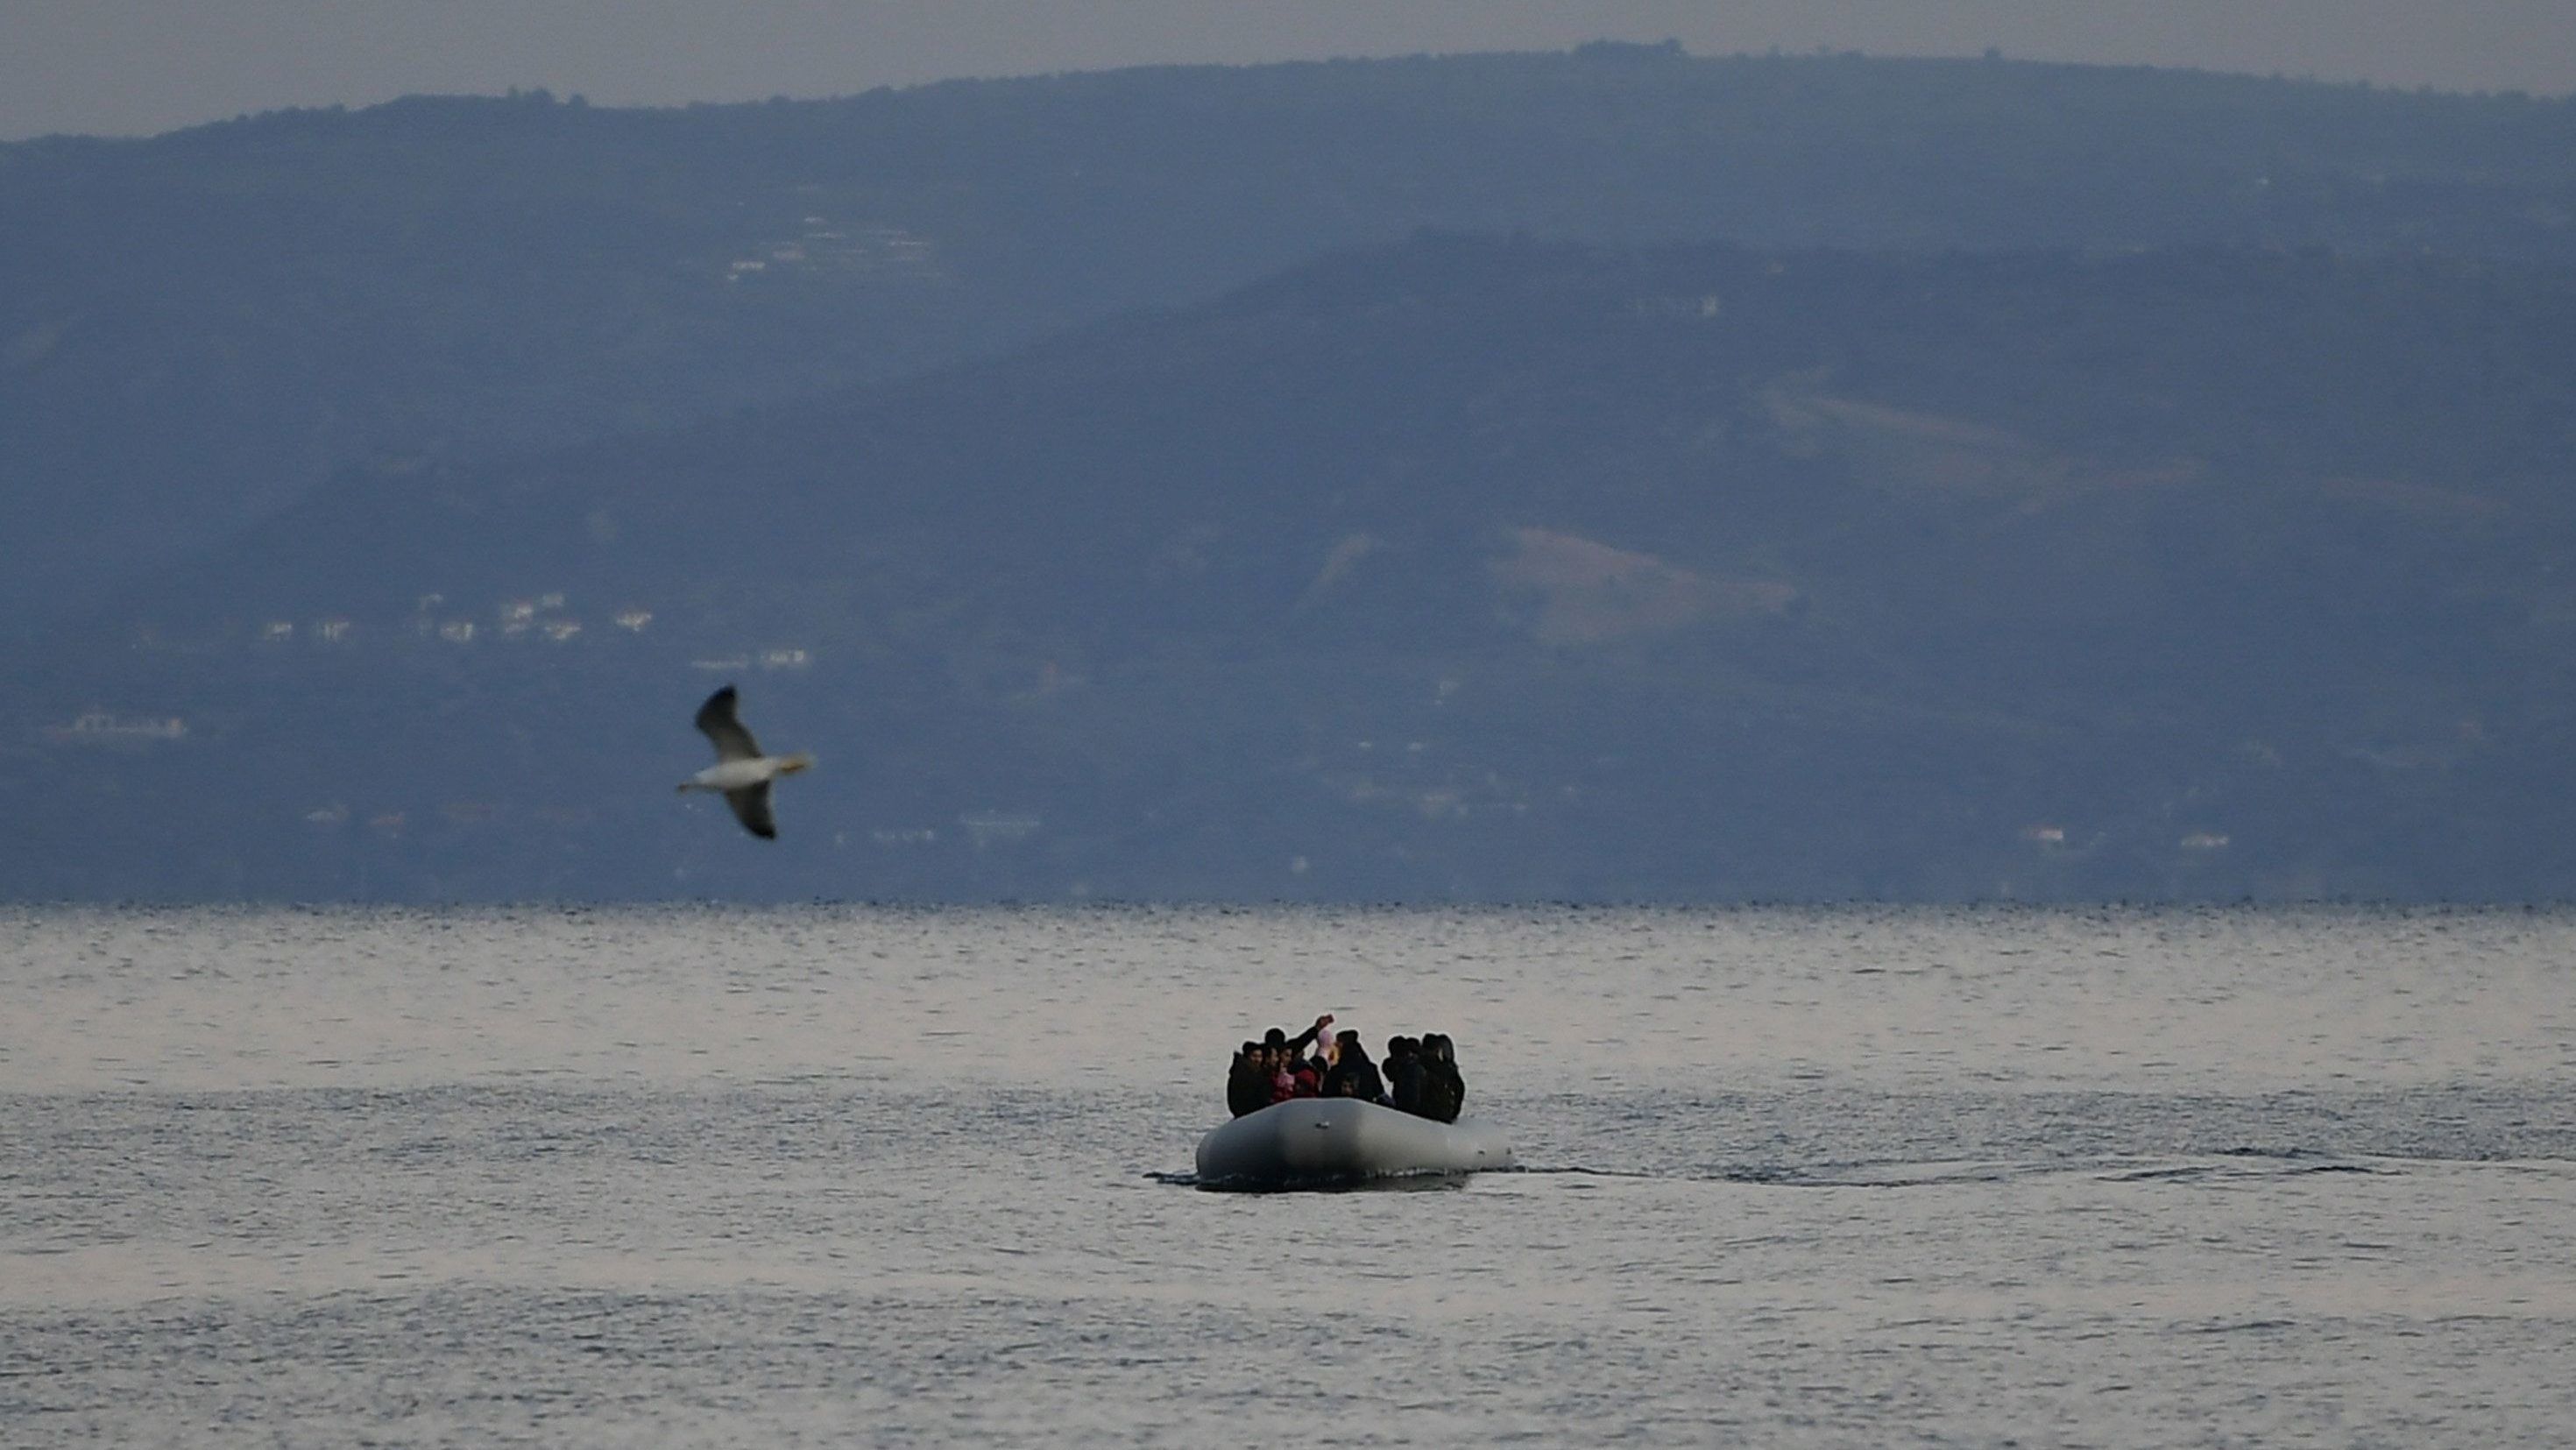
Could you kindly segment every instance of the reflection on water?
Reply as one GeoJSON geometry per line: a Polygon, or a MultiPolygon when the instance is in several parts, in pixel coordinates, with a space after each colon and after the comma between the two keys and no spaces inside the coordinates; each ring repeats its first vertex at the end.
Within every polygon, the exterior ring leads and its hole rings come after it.
{"type": "Polygon", "coordinates": [[[2551,1444],[2576,1408],[2563,1350],[2576,1320],[2576,918],[2551,913],[1726,911],[1232,912],[1205,910],[922,912],[823,909],[421,913],[6,911],[0,936],[0,1440],[33,1443],[1201,1443],[1261,1424],[1319,1425],[1357,1442],[1678,1441],[2551,1444]],[[1428,1192],[1216,1196],[1185,1186],[1193,1143],[1219,1117],[1230,1046],[1325,1009],[1369,1035],[1443,1029],[1459,1040],[1474,1113],[1510,1126],[1525,1170],[1428,1192]]]}

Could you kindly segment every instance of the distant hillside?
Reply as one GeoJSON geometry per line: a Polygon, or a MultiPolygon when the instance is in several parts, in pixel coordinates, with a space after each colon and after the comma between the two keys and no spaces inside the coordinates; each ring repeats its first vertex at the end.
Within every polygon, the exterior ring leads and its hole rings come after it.
{"type": "Polygon", "coordinates": [[[1632,250],[1430,235],[1321,260],[1203,305],[1090,325],[1001,360],[720,422],[509,462],[352,475],[233,547],[136,590],[32,686],[0,759],[0,803],[20,824],[0,872],[20,893],[113,894],[1340,898],[2564,897],[2576,883],[2563,817],[2575,790],[2576,288],[2563,268],[2221,248],[1905,256],[1702,246],[1632,250]],[[685,722],[701,693],[730,679],[770,744],[819,750],[823,767],[782,787],[776,846],[668,793],[704,752],[685,722]],[[184,739],[70,728],[88,707],[136,724],[184,715],[184,739]]]}
{"type": "Polygon", "coordinates": [[[2137,70],[1824,57],[1693,59],[1659,48],[1596,46],[1572,54],[1164,70],[934,86],[838,101],[625,112],[533,97],[274,114],[133,143],[55,139],[0,148],[0,624],[0,649],[29,636],[36,621],[224,537],[348,468],[393,474],[680,423],[997,353],[1132,306],[1188,304],[1336,248],[1387,243],[1429,226],[1611,243],[1708,240],[1879,249],[2302,246],[2566,263],[2576,257],[2576,106],[2137,70]]]}

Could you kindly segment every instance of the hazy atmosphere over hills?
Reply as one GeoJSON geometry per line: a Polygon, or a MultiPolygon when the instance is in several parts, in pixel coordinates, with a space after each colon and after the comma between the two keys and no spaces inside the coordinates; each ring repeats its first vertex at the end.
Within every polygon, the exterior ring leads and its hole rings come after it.
{"type": "Polygon", "coordinates": [[[1830,0],[1298,0],[849,0],[822,6],[803,0],[545,0],[440,0],[282,0],[220,7],[169,0],[86,0],[80,5],[19,5],[0,55],[0,140],[64,131],[139,134],[277,106],[374,103],[410,94],[493,92],[542,86],[619,106],[812,97],[947,79],[1088,71],[1140,65],[1552,50],[1599,38],[1653,43],[1671,37],[1700,54],[1858,52],[1896,56],[1973,55],[1995,47],[2019,59],[2172,66],[2412,87],[2564,95],[2576,89],[2576,11],[2538,0],[2157,0],[1830,0]]]}
{"type": "Polygon", "coordinates": [[[1595,47],[1567,54],[1154,71],[936,86],[838,101],[633,112],[528,97],[280,114],[138,142],[57,140],[0,148],[0,490],[13,692],[0,725],[1,882],[19,896],[1609,898],[2557,897],[2576,885],[2563,819],[2575,768],[2576,105],[2150,71],[1838,57],[1695,59],[1665,47],[1595,47]],[[819,751],[822,768],[781,785],[774,846],[668,789],[703,762],[688,712],[729,679],[766,744],[819,751]]]}

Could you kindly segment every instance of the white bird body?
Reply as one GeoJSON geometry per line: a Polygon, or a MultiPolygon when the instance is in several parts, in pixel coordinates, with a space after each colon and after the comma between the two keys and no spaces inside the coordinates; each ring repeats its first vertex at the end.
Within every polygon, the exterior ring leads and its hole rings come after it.
{"type": "Polygon", "coordinates": [[[804,768],[812,763],[809,756],[759,756],[723,761],[700,771],[681,787],[687,789],[726,792],[758,785],[804,768]]]}
{"type": "Polygon", "coordinates": [[[750,733],[735,716],[736,691],[730,684],[711,695],[696,715],[695,724],[713,742],[719,758],[715,765],[705,768],[678,786],[679,791],[703,790],[722,793],[737,819],[755,836],[774,840],[776,832],[770,804],[770,782],[778,777],[808,769],[816,758],[805,751],[777,757],[763,753],[750,733]]]}

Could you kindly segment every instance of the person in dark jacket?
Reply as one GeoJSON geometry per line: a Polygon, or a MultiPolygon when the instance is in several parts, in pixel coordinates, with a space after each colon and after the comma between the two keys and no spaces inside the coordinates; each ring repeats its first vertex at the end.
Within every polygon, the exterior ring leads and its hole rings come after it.
{"type": "Polygon", "coordinates": [[[1327,1013],[1319,1016],[1312,1025],[1292,1039],[1286,1036],[1284,1029],[1273,1027],[1265,1033],[1264,1044],[1267,1048],[1284,1050],[1288,1056],[1301,1060],[1306,1057],[1306,1050],[1334,1020],[1333,1014],[1327,1013]]]}
{"type": "Polygon", "coordinates": [[[1234,1076],[1229,1074],[1228,1100],[1237,1115],[1297,1096],[1313,1096],[1313,1091],[1299,1091],[1298,1081],[1306,1050],[1334,1020],[1330,1013],[1319,1016],[1312,1025],[1292,1039],[1280,1027],[1269,1028],[1260,1043],[1250,1044],[1250,1076],[1262,1083],[1257,1099],[1251,1086],[1244,1087],[1241,1103],[1250,1103],[1250,1109],[1238,1104],[1234,1076]]]}
{"type": "Polygon", "coordinates": [[[1321,1095],[1325,1097],[1352,1097],[1371,1102],[1383,1102],[1386,1096],[1383,1081],[1377,1068],[1367,1057],[1357,1031],[1345,1030],[1337,1034],[1333,1064],[1322,1080],[1321,1095]]]}
{"type": "Polygon", "coordinates": [[[1421,1114],[1425,1074],[1424,1064],[1413,1039],[1395,1035],[1388,1040],[1383,1065],[1383,1074],[1389,1089],[1389,1105],[1407,1113],[1421,1114]]]}
{"type": "Polygon", "coordinates": [[[1422,1114],[1443,1122],[1455,1122],[1463,1110],[1465,1090],[1462,1077],[1455,1064],[1453,1044],[1445,1034],[1431,1033],[1423,1038],[1422,1052],[1426,1059],[1422,1114]]]}
{"type": "Polygon", "coordinates": [[[1240,1117],[1269,1105],[1271,1098],[1271,1075],[1261,1043],[1247,1041],[1242,1044],[1231,1064],[1227,1084],[1227,1100],[1232,1116],[1240,1117]]]}

